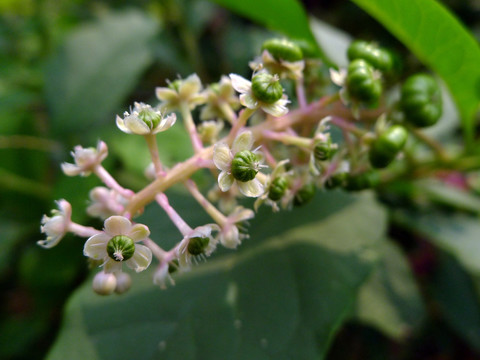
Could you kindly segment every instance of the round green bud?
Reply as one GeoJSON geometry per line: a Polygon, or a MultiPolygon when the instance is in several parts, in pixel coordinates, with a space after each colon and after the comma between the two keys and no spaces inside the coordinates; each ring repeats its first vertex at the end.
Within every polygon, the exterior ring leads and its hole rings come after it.
{"type": "Polygon", "coordinates": [[[345,189],[351,191],[358,191],[362,190],[376,187],[380,181],[380,177],[378,171],[371,170],[360,174],[349,174],[346,178],[345,189]]]}
{"type": "Polygon", "coordinates": [[[371,145],[369,152],[369,159],[372,166],[376,168],[383,168],[389,165],[397,155],[404,147],[408,137],[408,132],[402,125],[394,125],[389,128],[378,137],[371,145]]]}
{"type": "Polygon", "coordinates": [[[244,150],[235,154],[231,164],[231,172],[234,178],[239,181],[244,182],[248,181],[253,180],[258,172],[258,160],[256,155],[252,152],[248,150],[244,150]]]}
{"type": "Polygon", "coordinates": [[[326,189],[333,189],[344,185],[347,177],[347,173],[343,172],[339,173],[334,174],[326,181],[324,185],[326,189]]]}
{"type": "Polygon", "coordinates": [[[298,61],[303,59],[303,54],[301,48],[296,44],[286,39],[275,39],[277,38],[265,41],[262,46],[262,51],[266,50],[277,60],[282,60],[292,62],[298,61]]]}
{"type": "Polygon", "coordinates": [[[311,183],[307,183],[300,188],[295,195],[293,204],[296,206],[302,206],[306,204],[311,201],[314,197],[316,192],[316,188],[315,184],[311,183]]]}
{"type": "Polygon", "coordinates": [[[313,151],[313,154],[316,160],[321,161],[329,160],[333,155],[335,153],[335,149],[332,145],[330,138],[328,141],[321,142],[316,144],[313,151]]]}
{"type": "Polygon", "coordinates": [[[135,250],[135,246],[134,241],[130,238],[126,236],[122,235],[118,235],[109,240],[107,244],[107,252],[110,258],[116,261],[124,261],[130,259],[134,254],[135,250]]]}
{"type": "Polygon", "coordinates": [[[189,253],[190,254],[195,256],[198,255],[202,254],[208,245],[209,243],[209,238],[207,237],[192,237],[194,238],[190,238],[187,249],[189,253]]]}
{"type": "Polygon", "coordinates": [[[389,72],[393,68],[394,60],[390,52],[380,47],[373,43],[371,43],[364,41],[358,40],[353,42],[352,42],[347,51],[347,56],[350,61],[357,59],[363,59],[375,68],[383,72],[389,72]]]}
{"type": "Polygon", "coordinates": [[[376,103],[380,97],[382,92],[382,85],[380,77],[375,72],[374,68],[364,60],[360,59],[356,59],[349,64],[346,83],[349,96],[353,99],[364,103],[368,105],[376,103]]]}
{"type": "Polygon", "coordinates": [[[277,177],[271,182],[268,193],[268,197],[270,200],[277,201],[281,199],[285,193],[289,185],[289,183],[286,177],[280,176],[281,177],[277,177]]]}
{"type": "Polygon", "coordinates": [[[254,96],[259,100],[265,103],[271,104],[279,100],[283,95],[283,89],[279,81],[279,77],[277,75],[273,75],[266,73],[261,73],[256,75],[252,79],[252,91],[254,96]]]}
{"type": "Polygon", "coordinates": [[[145,109],[139,112],[139,118],[151,129],[155,128],[159,124],[161,120],[161,116],[156,112],[151,109],[145,109]]]}
{"type": "Polygon", "coordinates": [[[433,125],[438,121],[442,113],[442,101],[440,88],[434,78],[427,74],[417,74],[408,78],[402,87],[400,104],[405,116],[406,121],[418,127],[425,127],[433,125]]]}

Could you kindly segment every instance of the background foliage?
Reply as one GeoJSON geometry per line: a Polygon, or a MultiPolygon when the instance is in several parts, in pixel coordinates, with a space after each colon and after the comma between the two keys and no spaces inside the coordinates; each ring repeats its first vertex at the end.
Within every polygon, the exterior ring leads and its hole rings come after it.
{"type": "MultiPolygon", "coordinates": [[[[479,174],[438,174],[435,180],[397,183],[373,193],[354,195],[337,192],[320,193],[306,208],[273,216],[265,208],[252,223],[251,237],[236,254],[225,251],[191,273],[177,279],[177,285],[163,292],[152,286],[149,274],[140,275],[131,292],[121,297],[101,298],[92,294],[81,242],[68,236],[57,248],[47,251],[36,247],[41,216],[52,208],[54,199],[65,198],[74,205],[73,219],[101,227],[78,210],[85,208],[88,190],[99,182],[92,178],[66,178],[59,170],[60,163],[69,159],[69,151],[75,144],[93,145],[100,138],[108,142],[111,152],[107,165],[123,183],[136,190],[146,184],[142,174],[147,151],[135,139],[118,133],[113,124],[114,114],[121,113],[134,101],[152,101],[155,86],[165,85],[165,80],[197,72],[206,83],[218,80],[221,74],[232,72],[248,75],[247,63],[256,55],[262,41],[276,32],[305,40],[326,64],[344,66],[346,46],[352,37],[377,40],[398,52],[405,59],[402,76],[429,66],[442,78],[454,101],[446,101],[445,116],[431,134],[456,147],[466,144],[472,153],[478,152],[477,119],[480,89],[480,52],[478,44],[480,9],[475,1],[447,1],[448,10],[434,0],[365,0],[327,2],[283,0],[271,1],[188,0],[140,1],[83,1],[22,0],[0,2],[0,231],[0,282],[4,290],[0,296],[0,358],[11,359],[109,359],[114,350],[117,358],[216,359],[326,359],[385,358],[393,359],[476,358],[480,350],[479,197],[464,190],[479,174]],[[65,300],[72,295],[63,313],[65,300]]],[[[181,129],[172,128],[171,133],[158,135],[164,161],[167,165],[186,158],[191,150],[181,129]]],[[[204,218],[190,210],[192,201],[181,194],[171,193],[178,210],[193,224],[201,224],[204,218]]],[[[173,227],[157,216],[156,209],[148,209],[143,216],[153,233],[174,234],[173,227]]]]}

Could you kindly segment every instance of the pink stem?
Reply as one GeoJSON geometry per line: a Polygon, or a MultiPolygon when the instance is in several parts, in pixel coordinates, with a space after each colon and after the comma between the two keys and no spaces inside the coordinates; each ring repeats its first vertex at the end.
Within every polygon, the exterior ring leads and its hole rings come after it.
{"type": "Polygon", "coordinates": [[[134,195],[134,192],[128,189],[126,189],[119,185],[118,183],[108,172],[102,165],[98,164],[93,170],[93,171],[104,184],[108,187],[116,191],[123,196],[127,198],[128,198],[134,195]]]}
{"type": "Polygon", "coordinates": [[[189,235],[192,231],[192,229],[181,217],[169,203],[167,196],[162,193],[155,196],[157,202],[163,209],[167,214],[171,220],[181,233],[185,236],[189,235]]]}

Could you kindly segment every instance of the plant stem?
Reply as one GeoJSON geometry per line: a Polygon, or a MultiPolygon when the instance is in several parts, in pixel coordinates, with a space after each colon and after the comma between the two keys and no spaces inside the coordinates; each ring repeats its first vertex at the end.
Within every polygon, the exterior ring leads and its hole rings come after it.
{"type": "Polygon", "coordinates": [[[93,170],[93,171],[98,178],[108,187],[116,191],[123,196],[127,198],[129,198],[133,196],[134,192],[128,189],[126,189],[119,185],[118,183],[102,165],[98,164],[93,170]]]}
{"type": "Polygon", "coordinates": [[[153,163],[156,175],[159,176],[159,175],[164,176],[165,174],[161,161],[159,157],[158,148],[156,139],[156,135],[149,134],[144,136],[145,139],[149,150],[152,162],[153,163]]]}
{"type": "Polygon", "coordinates": [[[192,117],[191,112],[187,103],[181,101],[180,108],[180,112],[181,112],[185,127],[190,137],[191,142],[195,153],[200,152],[203,148],[201,140],[197,132],[195,123],[192,117]]]}
{"type": "Polygon", "coordinates": [[[193,181],[189,179],[184,184],[191,194],[195,199],[211,217],[217,224],[221,227],[225,225],[227,221],[227,217],[205,198],[196,185],[193,181]]]}
{"type": "Polygon", "coordinates": [[[163,209],[166,212],[170,219],[182,234],[184,236],[188,236],[192,231],[192,229],[183,219],[169,203],[168,199],[166,195],[160,192],[155,198],[157,202],[163,209]]]}

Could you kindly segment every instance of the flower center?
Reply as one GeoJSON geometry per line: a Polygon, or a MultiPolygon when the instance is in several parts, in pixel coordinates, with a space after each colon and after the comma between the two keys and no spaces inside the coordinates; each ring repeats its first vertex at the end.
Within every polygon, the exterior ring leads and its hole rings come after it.
{"type": "Polygon", "coordinates": [[[116,261],[124,261],[130,259],[134,254],[135,250],[135,246],[134,241],[130,238],[126,236],[122,235],[118,235],[109,240],[107,247],[107,252],[110,258],[116,261]]]}
{"type": "Polygon", "coordinates": [[[192,239],[191,237],[187,248],[188,252],[192,255],[198,255],[202,254],[208,245],[209,243],[209,238],[207,237],[193,237],[192,239]]]}
{"type": "Polygon", "coordinates": [[[256,155],[252,152],[248,150],[244,150],[235,154],[234,159],[233,157],[231,168],[231,172],[234,178],[239,181],[244,182],[248,181],[253,180],[258,172],[260,166],[256,155]]]}
{"type": "Polygon", "coordinates": [[[151,129],[155,128],[159,124],[161,120],[161,116],[156,112],[152,109],[144,109],[139,112],[139,118],[151,129]]]}
{"type": "Polygon", "coordinates": [[[252,92],[255,97],[259,100],[265,103],[270,104],[274,103],[282,97],[283,93],[283,89],[279,81],[278,75],[273,75],[266,73],[261,73],[256,75],[252,79],[252,92]]]}

